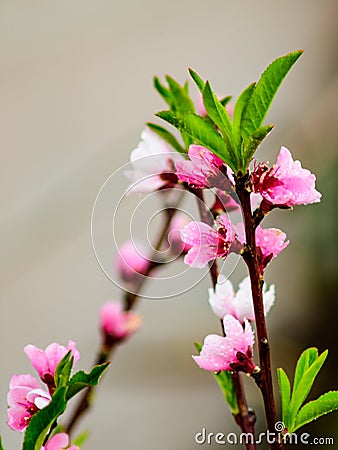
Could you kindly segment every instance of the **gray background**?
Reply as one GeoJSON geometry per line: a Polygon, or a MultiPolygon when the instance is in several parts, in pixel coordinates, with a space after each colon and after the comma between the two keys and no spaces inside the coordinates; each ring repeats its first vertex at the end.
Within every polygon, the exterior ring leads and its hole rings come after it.
{"type": "MultiPolygon", "coordinates": [[[[292,243],[267,271],[267,281],[277,284],[277,303],[271,312],[270,321],[274,365],[287,367],[290,374],[298,354],[307,346],[330,347],[329,363],[319,381],[317,392],[337,387],[334,370],[338,356],[336,346],[336,246],[337,90],[337,2],[305,0],[276,2],[266,1],[125,1],[4,1],[0,3],[0,71],[1,175],[0,180],[1,292],[0,341],[1,350],[0,429],[6,450],[20,448],[21,435],[8,430],[6,424],[6,395],[10,374],[30,371],[30,365],[22,350],[28,342],[43,347],[53,341],[65,343],[68,337],[76,341],[82,354],[79,366],[88,369],[98,343],[97,310],[108,299],[119,298],[120,292],[101,272],[92,251],[90,233],[91,210],[98,191],[106,178],[128,160],[130,151],[136,146],[143,126],[164,105],[152,88],[152,76],[168,73],[184,82],[188,66],[211,80],[216,92],[237,96],[246,85],[258,78],[261,71],[276,56],[301,48],[306,50],[279,93],[268,120],[278,125],[258,155],[274,161],[282,143],[318,175],[318,189],[324,194],[322,204],[274,214],[269,223],[284,229],[292,243]]],[[[236,430],[211,377],[198,369],[192,360],[193,342],[218,329],[217,322],[206,302],[207,280],[185,295],[166,301],[143,301],[138,308],[145,320],[143,330],[119,351],[97,397],[95,409],[79,429],[91,428],[91,436],[86,448],[101,448],[163,450],[195,448],[194,435],[204,427],[211,431],[236,430]]],[[[337,415],[327,420],[320,419],[312,430],[313,435],[332,435],[337,429],[337,415]]],[[[253,406],[259,411],[260,397],[247,379],[253,406]]],[[[240,269],[233,279],[238,281],[243,273],[240,269]]]]}

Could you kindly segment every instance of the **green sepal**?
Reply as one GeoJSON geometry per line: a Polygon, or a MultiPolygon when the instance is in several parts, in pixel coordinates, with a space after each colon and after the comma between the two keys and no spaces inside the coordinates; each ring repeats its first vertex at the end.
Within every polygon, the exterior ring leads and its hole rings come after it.
{"type": "Polygon", "coordinates": [[[90,431],[89,430],[85,430],[82,432],[72,440],[73,445],[74,445],[80,448],[85,444],[88,439],[90,435],[90,431]]]}
{"type": "Polygon", "coordinates": [[[274,97],[277,92],[279,87],[291,68],[304,51],[300,50],[280,57],[273,61],[264,71],[243,111],[240,128],[241,130],[241,135],[245,138],[253,134],[262,124],[274,97]]]}
{"type": "Polygon", "coordinates": [[[154,87],[171,109],[174,109],[174,102],[173,97],[169,89],[163,85],[160,81],[158,77],[154,77],[153,80],[154,87]]]}
{"type": "Polygon", "coordinates": [[[305,370],[296,388],[293,388],[290,404],[289,411],[289,423],[291,427],[293,427],[295,419],[300,407],[306,399],[311,389],[315,379],[323,364],[324,363],[328,353],[327,349],[305,370]]]}
{"type": "Polygon", "coordinates": [[[111,363],[107,362],[100,365],[95,365],[88,374],[83,371],[80,371],[74,374],[70,380],[68,385],[68,389],[66,395],[67,401],[75,395],[82,390],[87,387],[93,387],[98,384],[101,377],[111,363]]]}
{"type": "Polygon", "coordinates": [[[287,375],[283,369],[278,367],[277,372],[278,378],[278,382],[280,389],[281,396],[282,416],[282,420],[285,426],[287,427],[289,423],[289,419],[288,416],[291,394],[291,389],[290,382],[287,375]]]}
{"type": "Polygon", "coordinates": [[[148,122],[146,125],[154,132],[170,145],[172,147],[177,151],[180,153],[186,154],[185,150],[178,141],[173,134],[168,131],[164,128],[156,124],[148,122]]]}
{"type": "Polygon", "coordinates": [[[323,415],[327,414],[336,410],[338,410],[338,391],[329,391],[321,396],[317,399],[309,402],[301,408],[297,415],[296,420],[291,432],[295,431],[299,428],[323,415]]]}
{"type": "MultiPolygon", "coordinates": [[[[231,373],[227,371],[222,371],[218,373],[212,373],[217,382],[230,409],[233,415],[239,414],[239,410],[235,391],[231,373]]],[[[200,354],[202,347],[201,343],[195,342],[194,344],[199,354],[200,354]]]]}
{"type": "Polygon", "coordinates": [[[243,172],[245,172],[250,162],[252,157],[261,143],[265,138],[271,131],[275,125],[267,125],[258,129],[251,135],[245,139],[242,145],[241,158],[243,162],[243,166],[242,168],[243,172]]]}
{"type": "Polygon", "coordinates": [[[205,88],[205,83],[202,79],[193,69],[189,68],[189,72],[193,80],[200,91],[203,95],[204,86],[205,88]]]}
{"type": "Polygon", "coordinates": [[[190,136],[195,142],[207,148],[222,159],[237,173],[237,168],[230,155],[226,144],[220,134],[203,118],[195,114],[187,114],[182,116],[171,111],[161,111],[155,115],[159,117],[176,127],[181,132],[183,132],[190,136]]]}
{"type": "Polygon", "coordinates": [[[54,377],[55,383],[56,388],[59,388],[61,386],[66,386],[68,383],[73,365],[74,361],[74,357],[72,355],[72,351],[70,350],[62,359],[58,364],[56,368],[54,377]]]}
{"type": "Polygon", "coordinates": [[[67,388],[63,386],[58,389],[54,392],[51,402],[46,407],[39,411],[32,417],[26,430],[22,448],[22,450],[40,450],[47,434],[50,428],[59,416],[65,411],[67,403],[65,396],[67,388]]]}
{"type": "Polygon", "coordinates": [[[219,129],[220,130],[227,145],[228,150],[231,155],[232,160],[237,164],[237,157],[236,150],[234,147],[232,125],[228,114],[225,108],[212,90],[210,85],[208,81],[206,81],[202,96],[205,108],[208,115],[219,129]]]}

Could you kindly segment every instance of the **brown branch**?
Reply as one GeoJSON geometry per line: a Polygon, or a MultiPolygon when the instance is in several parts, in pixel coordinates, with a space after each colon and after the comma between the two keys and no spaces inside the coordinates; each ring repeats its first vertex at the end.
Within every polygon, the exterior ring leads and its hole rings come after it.
{"type": "MultiPolygon", "coordinates": [[[[259,377],[256,381],[262,393],[264,403],[267,426],[269,433],[276,433],[275,425],[276,423],[276,412],[274,399],[271,369],[270,350],[264,312],[262,287],[264,282],[259,270],[255,233],[255,228],[254,218],[251,211],[250,192],[247,185],[249,176],[245,175],[238,179],[236,185],[239,198],[241,202],[246,238],[247,250],[243,256],[248,268],[250,277],[255,316],[259,356],[261,372],[259,377]]],[[[275,450],[280,449],[284,446],[276,441],[269,447],[275,450]]]]}
{"type": "MultiPolygon", "coordinates": [[[[183,193],[180,193],[179,197],[174,206],[168,208],[167,206],[165,222],[154,248],[154,253],[144,274],[137,282],[134,287],[134,292],[124,291],[124,310],[128,311],[134,308],[147,278],[153,269],[162,263],[154,261],[155,255],[161,248],[169,230],[171,222],[183,197],[183,193]]],[[[64,428],[66,433],[70,434],[80,419],[91,407],[94,388],[92,387],[87,387],[83,392],[72,414],[69,419],[68,423],[64,428]]],[[[93,365],[101,364],[110,360],[112,355],[118,344],[122,342],[121,340],[109,342],[109,344],[103,337],[97,357],[93,365]]]]}

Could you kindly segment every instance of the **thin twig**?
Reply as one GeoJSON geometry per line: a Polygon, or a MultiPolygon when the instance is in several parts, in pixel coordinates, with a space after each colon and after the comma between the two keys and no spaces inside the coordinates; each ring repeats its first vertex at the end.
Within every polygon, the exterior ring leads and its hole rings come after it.
{"type": "MultiPolygon", "coordinates": [[[[93,387],[87,387],[83,392],[79,399],[77,404],[68,422],[64,428],[66,433],[71,434],[75,426],[82,417],[90,408],[92,403],[93,387]]],[[[138,299],[145,282],[148,276],[154,268],[161,264],[161,263],[154,261],[154,257],[149,260],[149,264],[143,275],[134,287],[134,292],[129,292],[125,291],[124,296],[124,310],[128,311],[134,308],[138,299]]],[[[168,207],[167,206],[165,222],[154,248],[154,252],[153,256],[160,250],[167,235],[170,227],[171,222],[183,197],[184,192],[181,192],[174,206],[168,207]]],[[[104,339],[103,339],[96,359],[93,365],[101,364],[110,360],[113,353],[121,341],[114,341],[108,346],[104,339]]]]}

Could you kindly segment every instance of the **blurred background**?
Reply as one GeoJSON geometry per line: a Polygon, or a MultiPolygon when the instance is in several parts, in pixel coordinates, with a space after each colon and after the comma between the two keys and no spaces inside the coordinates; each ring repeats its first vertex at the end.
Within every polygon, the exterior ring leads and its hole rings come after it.
{"type": "MultiPolygon", "coordinates": [[[[277,302],[270,314],[269,323],[274,368],[283,366],[291,377],[299,353],[308,346],[330,349],[329,358],[310,396],[314,397],[330,389],[337,389],[337,233],[337,179],[338,9],[336,0],[265,1],[195,0],[165,2],[161,0],[33,1],[3,0],[0,4],[0,71],[1,175],[0,180],[1,292],[0,339],[1,352],[0,401],[0,431],[6,449],[19,449],[22,436],[6,427],[6,397],[10,376],[14,373],[26,373],[32,370],[22,348],[30,342],[43,348],[52,341],[66,344],[68,337],[76,341],[82,355],[79,367],[89,369],[99,340],[97,321],[98,307],[107,300],[120,298],[121,292],[107,279],[98,266],[91,246],[90,223],[93,204],[100,188],[108,176],[129,160],[130,151],[136,147],[145,122],[153,119],[153,113],[165,107],[152,87],[152,77],[168,73],[182,82],[187,78],[187,67],[192,67],[204,77],[210,79],[216,92],[236,97],[275,57],[300,48],[306,50],[280,90],[267,120],[277,125],[258,153],[259,158],[275,161],[280,145],[286,145],[305,166],[315,172],[323,200],[319,205],[297,208],[292,212],[275,212],[268,224],[284,229],[292,243],[267,269],[266,280],[276,284],[277,302]]],[[[204,428],[211,432],[237,431],[212,377],[197,368],[191,357],[195,351],[192,343],[220,330],[207,302],[209,279],[187,293],[168,300],[143,300],[138,309],[144,319],[142,331],[116,352],[114,362],[98,393],[95,408],[77,430],[90,428],[91,436],[85,448],[188,450],[198,447],[193,437],[204,428]]],[[[338,414],[333,414],[304,429],[314,436],[331,436],[338,440],[338,414]]],[[[260,398],[251,380],[247,380],[251,404],[260,416],[260,398]]],[[[233,278],[236,284],[245,272],[240,266],[233,278]]],[[[264,430],[264,422],[260,420],[258,429],[264,430]]]]}

